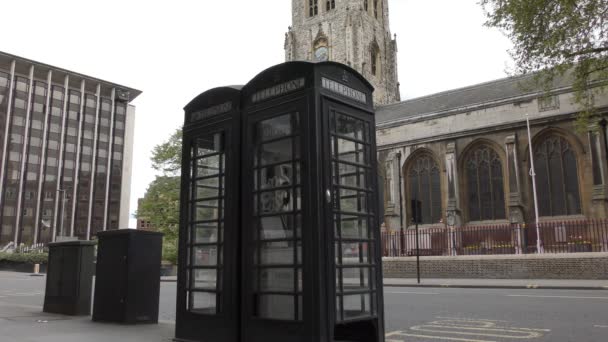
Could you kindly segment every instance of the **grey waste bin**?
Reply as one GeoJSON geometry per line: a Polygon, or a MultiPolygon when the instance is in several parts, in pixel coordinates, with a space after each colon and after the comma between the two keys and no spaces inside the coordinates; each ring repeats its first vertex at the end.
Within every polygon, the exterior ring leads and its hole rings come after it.
{"type": "Polygon", "coordinates": [[[68,315],[89,315],[91,307],[92,280],[94,272],[94,250],[95,242],[91,241],[69,241],[69,242],[49,243],[49,257],[47,273],[45,296],[43,311],[50,313],[56,313],[68,315]]]}

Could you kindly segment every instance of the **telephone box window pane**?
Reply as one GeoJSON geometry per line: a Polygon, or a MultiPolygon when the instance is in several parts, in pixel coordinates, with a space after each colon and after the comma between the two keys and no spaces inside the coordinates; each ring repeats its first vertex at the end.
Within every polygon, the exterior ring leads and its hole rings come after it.
{"type": "MultiPolygon", "coordinates": [[[[255,260],[255,263],[261,265],[294,265],[294,250],[293,241],[280,241],[278,242],[271,242],[261,243],[259,249],[259,260],[255,260]]],[[[301,242],[298,242],[298,245],[295,252],[296,252],[297,264],[301,264],[301,254],[302,256],[301,242]]]]}
{"type": "Polygon", "coordinates": [[[370,308],[370,294],[359,294],[357,295],[347,295],[343,296],[344,314],[344,320],[352,319],[362,317],[367,317],[371,315],[370,308]]]}
{"type": "Polygon", "coordinates": [[[276,190],[278,191],[264,192],[260,193],[260,205],[261,213],[265,214],[285,212],[289,212],[293,210],[294,198],[292,190],[276,190]]]}
{"type": "Polygon", "coordinates": [[[218,178],[214,177],[214,178],[199,180],[195,182],[196,190],[196,196],[195,200],[202,199],[220,197],[222,194],[219,187],[218,182],[218,178]],[[215,185],[212,184],[215,183],[215,185]]]}
{"type": "Polygon", "coordinates": [[[365,242],[360,243],[342,243],[341,247],[342,255],[342,264],[356,264],[363,263],[365,264],[370,263],[370,256],[368,252],[370,246],[365,242]]]}
{"type": "Polygon", "coordinates": [[[296,318],[294,309],[295,305],[294,300],[294,296],[282,295],[259,295],[257,302],[257,311],[261,317],[272,319],[287,320],[293,320],[296,318]]]}
{"type": "Polygon", "coordinates": [[[352,190],[344,189],[340,191],[340,205],[341,211],[346,212],[356,212],[367,213],[367,205],[368,193],[356,191],[352,190]]]}
{"type": "Polygon", "coordinates": [[[218,276],[218,271],[214,269],[196,269],[192,271],[192,280],[191,289],[204,289],[215,290],[218,286],[219,281],[218,276]]]}
{"type": "Polygon", "coordinates": [[[195,204],[194,221],[208,221],[215,220],[219,219],[221,214],[219,209],[217,199],[212,201],[200,201],[195,204]]]}
{"type": "Polygon", "coordinates": [[[292,117],[289,113],[278,117],[263,121],[258,125],[257,134],[260,141],[266,141],[283,137],[293,134],[292,123],[292,117]]]}
{"type": "Polygon", "coordinates": [[[196,161],[197,168],[196,169],[196,178],[218,175],[223,168],[221,164],[221,159],[220,155],[215,155],[213,156],[205,157],[196,161]]]}
{"type": "Polygon", "coordinates": [[[342,268],[342,279],[344,290],[344,292],[353,291],[365,291],[371,288],[369,281],[370,279],[369,272],[369,268],[342,268]]]}
{"type": "Polygon", "coordinates": [[[279,215],[275,216],[267,216],[259,218],[260,226],[260,239],[281,239],[292,238],[294,232],[297,228],[294,219],[293,215],[279,215]]]}
{"type": "Polygon", "coordinates": [[[289,186],[300,183],[300,175],[299,164],[296,164],[295,171],[294,170],[293,163],[289,163],[272,166],[264,167],[254,172],[254,182],[255,180],[254,188],[255,190],[266,189],[289,186]],[[258,171],[260,178],[260,185],[257,184],[258,176],[258,171]]]}
{"type": "Polygon", "coordinates": [[[221,254],[219,253],[220,249],[218,246],[198,246],[193,248],[193,259],[194,257],[193,264],[195,266],[214,266],[221,265],[222,261],[221,258],[221,254]]]}
{"type": "Polygon", "coordinates": [[[293,160],[298,158],[298,151],[294,156],[292,146],[293,138],[287,138],[289,139],[284,139],[265,144],[262,145],[260,149],[259,165],[263,166],[264,165],[282,163],[293,160]]]}
{"type": "Polygon", "coordinates": [[[336,220],[340,220],[341,232],[341,237],[344,239],[368,239],[368,226],[366,217],[347,215],[341,215],[341,218],[336,220]]]}
{"type": "Polygon", "coordinates": [[[367,176],[368,173],[364,167],[360,167],[349,164],[341,163],[337,163],[336,171],[337,185],[360,188],[365,189],[368,187],[367,176]]]}
{"type": "Polygon", "coordinates": [[[191,300],[191,305],[190,310],[195,313],[206,314],[215,314],[218,312],[217,307],[217,298],[215,293],[199,292],[190,292],[191,300]]]}
{"type": "Polygon", "coordinates": [[[299,125],[297,113],[282,115],[259,122],[254,128],[253,192],[254,218],[254,234],[253,263],[254,267],[253,272],[255,299],[254,315],[261,318],[280,319],[301,319],[298,295],[302,290],[302,272],[299,266],[302,261],[301,227],[300,170],[299,160],[300,148],[298,130],[299,125]],[[276,295],[280,291],[283,295],[276,295]]]}
{"type": "Polygon", "coordinates": [[[370,228],[374,223],[373,210],[368,206],[372,201],[372,193],[367,191],[371,185],[370,180],[369,158],[370,142],[370,125],[361,120],[337,113],[330,116],[332,130],[331,143],[333,160],[331,173],[332,177],[334,212],[335,256],[337,321],[343,321],[357,318],[368,317],[371,311],[370,300],[374,285],[370,276],[370,267],[373,263],[373,253],[372,244],[374,237],[370,228]]]}
{"type": "Polygon", "coordinates": [[[194,243],[215,243],[219,241],[222,241],[220,236],[218,227],[218,223],[214,221],[215,222],[203,223],[194,225],[194,243]]]}
{"type": "Polygon", "coordinates": [[[217,133],[207,138],[201,138],[197,139],[196,143],[197,147],[195,151],[195,156],[199,157],[211,154],[219,153],[224,152],[225,138],[223,133],[217,133]]]}
{"type": "Polygon", "coordinates": [[[259,286],[258,291],[263,292],[283,292],[290,293],[295,292],[295,269],[291,268],[261,268],[259,271],[259,286]]]}
{"type": "Polygon", "coordinates": [[[363,121],[347,116],[338,114],[337,117],[337,134],[352,138],[357,140],[364,141],[364,136],[363,121]]]}

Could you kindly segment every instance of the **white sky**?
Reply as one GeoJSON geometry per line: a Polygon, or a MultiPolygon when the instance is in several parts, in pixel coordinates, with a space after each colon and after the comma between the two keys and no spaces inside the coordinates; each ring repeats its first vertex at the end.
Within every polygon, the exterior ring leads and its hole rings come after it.
{"type": "MultiPolygon", "coordinates": [[[[2,2],[2,22],[5,33],[0,37],[0,50],[9,53],[142,90],[143,94],[132,103],[137,106],[131,199],[131,213],[136,210],[138,197],[143,197],[148,184],[154,179],[155,174],[150,165],[150,152],[154,146],[162,142],[183,123],[183,106],[202,91],[218,86],[245,83],[262,70],[284,61],[284,34],[291,23],[291,0],[220,0],[177,0],[169,1],[147,0],[17,0],[2,2]]],[[[483,27],[484,17],[477,0],[389,0],[391,31],[397,34],[399,52],[398,59],[402,99],[410,98],[505,77],[505,71],[511,62],[506,50],[510,48],[510,43],[501,33],[483,27]]]]}

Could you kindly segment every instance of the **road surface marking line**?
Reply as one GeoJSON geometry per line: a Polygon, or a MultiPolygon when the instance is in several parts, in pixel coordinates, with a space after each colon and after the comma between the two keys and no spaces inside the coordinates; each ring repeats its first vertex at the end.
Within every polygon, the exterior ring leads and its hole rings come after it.
{"type": "Polygon", "coordinates": [[[385,292],[383,293],[394,294],[418,294],[433,295],[437,295],[441,293],[427,292],[414,292],[402,291],[396,292],[390,291],[392,292],[385,292]]]}
{"type": "Polygon", "coordinates": [[[544,295],[546,296],[540,295],[507,295],[505,296],[512,297],[519,297],[540,298],[553,298],[574,299],[599,299],[608,300],[608,297],[594,297],[574,296],[552,296],[544,295]]]}
{"type": "Polygon", "coordinates": [[[599,328],[608,328],[608,325],[594,325],[594,327],[599,328]]]}
{"type": "Polygon", "coordinates": [[[447,337],[443,336],[425,335],[414,334],[404,333],[400,333],[399,335],[410,337],[414,337],[430,339],[434,339],[451,341],[472,342],[495,342],[497,341],[487,340],[478,340],[466,338],[447,337]]]}
{"type": "Polygon", "coordinates": [[[496,323],[492,322],[487,322],[483,321],[477,322],[473,321],[451,320],[442,320],[440,321],[432,321],[427,323],[427,325],[441,325],[453,327],[481,328],[492,328],[507,329],[519,331],[531,331],[550,332],[550,329],[536,329],[530,328],[508,327],[502,327],[496,326],[496,323]],[[480,323],[484,325],[470,325],[455,323],[451,323],[453,322],[476,323],[480,323]]]}
{"type": "Polygon", "coordinates": [[[488,328],[495,327],[497,323],[493,322],[479,321],[471,321],[451,320],[443,320],[439,321],[434,321],[426,323],[428,324],[434,324],[450,326],[457,326],[478,327],[483,327],[488,328]],[[466,323],[475,324],[477,325],[467,325],[462,323],[466,323]]]}
{"type": "Polygon", "coordinates": [[[463,335],[483,336],[492,337],[502,338],[521,339],[527,339],[543,337],[540,333],[531,331],[527,332],[505,329],[476,328],[460,327],[441,326],[425,325],[415,326],[410,328],[410,330],[426,332],[439,333],[463,335]],[[512,335],[508,335],[509,333],[514,334],[512,333],[518,334],[525,333],[528,335],[522,336],[512,335]],[[445,328],[452,329],[450,330],[435,330],[431,328],[436,328],[440,329],[445,328]],[[456,327],[460,330],[474,330],[469,332],[465,331],[455,331],[456,327]],[[505,333],[501,334],[483,333],[484,332],[505,333]]]}
{"type": "Polygon", "coordinates": [[[391,337],[391,339],[386,339],[385,338],[385,342],[405,342],[404,340],[400,340],[392,339],[392,338],[396,336],[394,335],[398,335],[402,334],[402,331],[392,331],[394,332],[387,333],[386,332],[385,337],[391,337]]]}
{"type": "Polygon", "coordinates": [[[465,321],[484,322],[506,322],[508,321],[502,320],[495,320],[483,319],[465,318],[451,317],[437,316],[434,318],[441,319],[445,319],[454,320],[465,321]]]}

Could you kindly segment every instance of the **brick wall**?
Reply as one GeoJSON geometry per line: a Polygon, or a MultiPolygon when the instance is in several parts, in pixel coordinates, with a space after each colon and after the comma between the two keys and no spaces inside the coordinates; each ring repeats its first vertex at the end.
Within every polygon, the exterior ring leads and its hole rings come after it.
{"type": "MultiPolygon", "coordinates": [[[[441,257],[420,257],[421,277],[426,278],[468,278],[491,279],[608,279],[608,253],[578,253],[574,254],[515,255],[475,256],[441,257]]],[[[405,278],[416,277],[416,258],[411,256],[406,258],[383,258],[383,267],[384,277],[391,278],[405,278]]]]}

